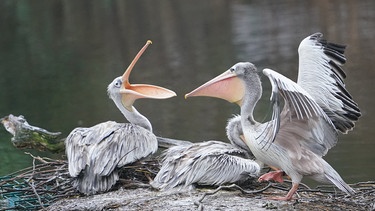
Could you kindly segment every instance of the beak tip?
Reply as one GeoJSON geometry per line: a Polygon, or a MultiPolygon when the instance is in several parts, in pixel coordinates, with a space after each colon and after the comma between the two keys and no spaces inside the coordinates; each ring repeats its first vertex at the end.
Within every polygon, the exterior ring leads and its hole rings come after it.
{"type": "Polygon", "coordinates": [[[151,40],[147,40],[146,44],[147,43],[148,44],[152,44],[152,41],[151,40]]]}
{"type": "Polygon", "coordinates": [[[175,92],[171,90],[166,90],[168,91],[167,95],[164,96],[164,99],[171,98],[177,96],[176,92],[175,92]]]}

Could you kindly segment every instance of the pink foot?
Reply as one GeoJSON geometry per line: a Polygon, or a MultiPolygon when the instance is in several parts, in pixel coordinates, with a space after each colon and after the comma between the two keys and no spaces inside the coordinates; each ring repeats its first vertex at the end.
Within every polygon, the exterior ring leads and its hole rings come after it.
{"type": "Polygon", "coordinates": [[[268,199],[275,200],[288,201],[292,200],[293,196],[297,190],[299,185],[298,183],[293,183],[292,187],[289,191],[286,196],[282,197],[276,197],[278,196],[273,197],[269,197],[268,199]]]}
{"type": "Polygon", "coordinates": [[[283,181],[284,172],[282,170],[278,170],[278,171],[269,172],[265,174],[263,174],[260,178],[259,176],[258,182],[269,181],[271,180],[279,182],[279,183],[283,183],[284,179],[283,181]]]}

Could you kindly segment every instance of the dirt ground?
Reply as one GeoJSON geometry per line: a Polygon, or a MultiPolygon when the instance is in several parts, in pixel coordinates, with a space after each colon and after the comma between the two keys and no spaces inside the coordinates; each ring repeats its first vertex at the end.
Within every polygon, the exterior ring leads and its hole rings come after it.
{"type": "Polygon", "coordinates": [[[362,185],[356,189],[358,194],[351,197],[321,192],[301,192],[290,202],[268,200],[267,196],[282,195],[286,194],[286,191],[278,189],[272,187],[260,193],[252,194],[243,194],[240,190],[232,189],[223,189],[211,195],[204,195],[207,193],[211,193],[216,189],[200,188],[192,190],[185,190],[161,192],[147,188],[125,189],[122,188],[116,191],[97,195],[60,200],[48,207],[46,210],[273,210],[271,209],[280,210],[375,210],[375,183],[368,185],[362,185]]]}

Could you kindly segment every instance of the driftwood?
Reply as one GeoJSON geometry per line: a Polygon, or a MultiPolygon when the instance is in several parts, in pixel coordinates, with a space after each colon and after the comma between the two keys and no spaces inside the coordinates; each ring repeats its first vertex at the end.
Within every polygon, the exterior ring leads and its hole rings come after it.
{"type": "MultiPolygon", "coordinates": [[[[65,138],[61,138],[61,132],[50,132],[45,129],[30,125],[22,115],[16,116],[11,114],[0,119],[0,121],[8,132],[14,136],[11,139],[11,141],[16,148],[24,149],[25,148],[31,148],[36,149],[40,151],[49,151],[55,153],[63,152],[65,149],[65,138]]],[[[168,148],[172,146],[178,145],[182,145],[191,144],[191,142],[187,141],[180,140],[161,137],[157,137],[158,142],[160,148],[168,148]]]]}
{"type": "Polygon", "coordinates": [[[48,150],[55,153],[61,152],[65,150],[64,139],[60,139],[61,132],[50,132],[44,129],[37,127],[29,125],[25,118],[21,115],[17,117],[11,114],[5,117],[0,120],[6,130],[14,136],[11,139],[11,141],[16,148],[33,148],[42,151],[48,150]]]}

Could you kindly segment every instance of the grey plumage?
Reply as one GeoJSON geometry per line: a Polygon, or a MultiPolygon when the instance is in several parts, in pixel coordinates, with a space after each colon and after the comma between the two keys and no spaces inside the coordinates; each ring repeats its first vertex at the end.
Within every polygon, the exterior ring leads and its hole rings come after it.
{"type": "Polygon", "coordinates": [[[259,164],[252,160],[247,147],[240,138],[242,131],[239,116],[235,116],[228,121],[227,130],[228,137],[232,144],[216,141],[209,141],[190,144],[191,145],[175,146],[170,148],[163,153],[162,167],[151,184],[154,187],[162,190],[166,190],[177,187],[181,188],[185,188],[195,184],[204,185],[221,185],[227,183],[232,183],[245,180],[251,177],[259,176],[260,168],[259,164]]]}
{"type": "Polygon", "coordinates": [[[101,123],[89,128],[76,128],[70,133],[66,140],[66,150],[69,163],[69,171],[71,176],[76,178],[73,185],[81,192],[90,195],[99,192],[103,192],[107,191],[116,183],[119,178],[118,173],[118,169],[126,165],[146,157],[156,152],[157,148],[157,143],[156,136],[151,132],[139,126],[129,123],[117,123],[113,121],[101,123]]]}
{"type": "Polygon", "coordinates": [[[89,128],[75,128],[69,135],[66,140],[66,150],[69,166],[69,172],[71,176],[75,178],[73,185],[81,192],[87,195],[108,191],[116,182],[119,178],[117,170],[123,166],[129,164],[146,157],[156,152],[158,148],[158,144],[156,136],[152,132],[152,126],[148,119],[137,111],[133,105],[135,100],[141,98],[166,99],[177,95],[172,91],[158,86],[143,84],[130,84],[129,80],[129,76],[135,64],[151,42],[152,41],[148,41],[133,60],[122,76],[115,78],[108,86],[107,91],[109,96],[124,116],[130,123],[118,123],[111,121],[101,123],[89,128]]]}

